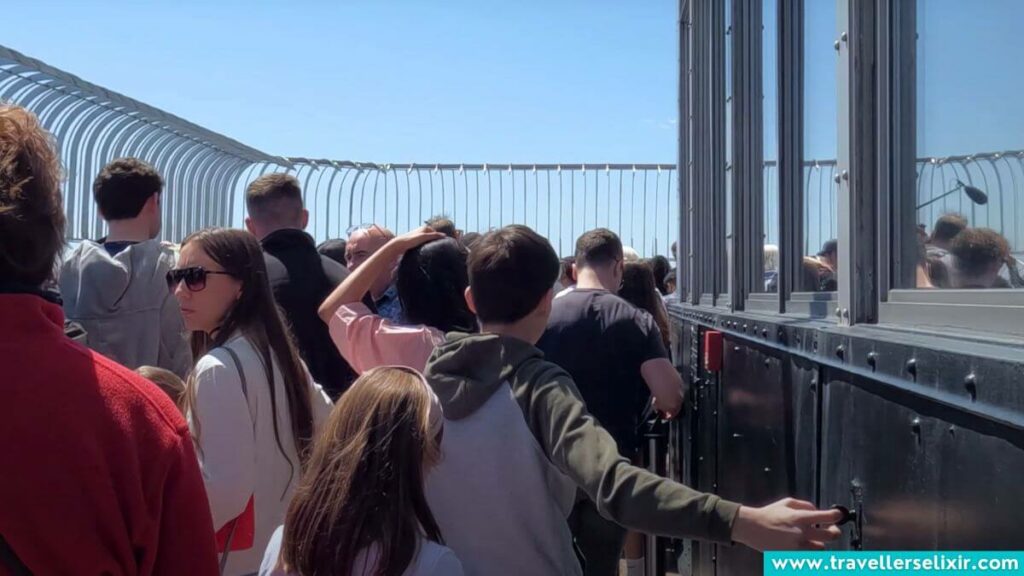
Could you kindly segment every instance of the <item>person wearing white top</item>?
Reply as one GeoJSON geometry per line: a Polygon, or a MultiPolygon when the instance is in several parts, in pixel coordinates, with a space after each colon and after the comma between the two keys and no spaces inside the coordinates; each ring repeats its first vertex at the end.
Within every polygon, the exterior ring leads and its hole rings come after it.
{"type": "Polygon", "coordinates": [[[252,235],[238,230],[212,229],[194,233],[183,242],[178,267],[168,273],[167,283],[177,297],[198,361],[186,384],[185,410],[197,449],[225,575],[254,575],[274,529],[280,524],[303,469],[314,434],[331,410],[331,400],[311,379],[300,358],[273,299],[260,246],[252,235]]]}
{"type": "Polygon", "coordinates": [[[439,461],[443,421],[439,400],[418,372],[408,367],[380,367],[366,371],[341,398],[314,447],[309,464],[292,501],[283,526],[273,534],[259,572],[260,576],[294,576],[300,574],[331,574],[339,576],[361,576],[365,574],[401,574],[405,576],[463,576],[463,567],[453,551],[443,545],[443,538],[424,495],[424,478],[439,461]]]}

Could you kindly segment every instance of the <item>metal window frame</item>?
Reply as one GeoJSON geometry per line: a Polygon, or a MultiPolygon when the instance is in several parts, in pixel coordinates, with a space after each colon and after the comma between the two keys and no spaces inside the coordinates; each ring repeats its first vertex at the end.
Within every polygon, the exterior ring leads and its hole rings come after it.
{"type": "Polygon", "coordinates": [[[761,82],[762,0],[732,0],[732,100],[732,164],[729,176],[732,180],[732,227],[730,273],[730,295],[733,310],[743,310],[749,296],[754,290],[757,282],[763,283],[763,214],[762,206],[763,186],[763,154],[761,82]]]}
{"type": "Polygon", "coordinates": [[[726,24],[726,6],[735,11],[737,0],[718,0],[711,3],[710,33],[711,49],[711,66],[710,95],[712,124],[710,134],[711,150],[709,170],[713,204],[712,221],[714,230],[712,244],[715,259],[712,266],[714,277],[714,306],[732,310],[731,275],[727,234],[727,220],[733,216],[727,212],[728,194],[732,193],[734,206],[736,190],[729,188],[727,182],[730,167],[727,158],[727,146],[734,142],[733,134],[728,134],[726,116],[732,113],[732,128],[736,125],[735,116],[726,86],[727,61],[734,71],[736,55],[730,45],[727,55],[727,42],[736,36],[728,34],[726,24]]]}
{"type": "MultiPolygon", "coordinates": [[[[779,74],[780,78],[780,147],[779,151],[780,199],[780,283],[779,294],[781,311],[788,315],[833,321],[840,320],[840,294],[844,288],[842,263],[837,274],[837,292],[802,292],[797,290],[802,271],[804,237],[803,214],[804,203],[803,162],[804,153],[803,130],[805,124],[803,91],[805,79],[804,65],[806,48],[804,27],[805,21],[805,3],[822,0],[780,0],[779,36],[780,50],[779,74]],[[788,27],[790,38],[783,38],[783,20],[788,27]],[[790,67],[788,71],[783,71],[784,64],[790,67]],[[787,112],[785,121],[782,112],[787,112]],[[787,80],[781,77],[792,76],[787,80]]],[[[849,115],[843,113],[850,83],[848,68],[843,65],[845,55],[841,50],[836,68],[837,88],[837,176],[843,172],[842,153],[849,133],[848,126],[849,115]]],[[[848,261],[842,249],[850,243],[844,240],[844,221],[848,213],[843,211],[844,185],[840,182],[837,191],[837,211],[839,254],[840,261],[848,261]]],[[[847,26],[848,1],[836,0],[836,38],[838,43],[847,26]]]]}
{"type": "Polygon", "coordinates": [[[914,267],[905,263],[916,262],[916,213],[913,196],[897,192],[916,189],[915,155],[916,151],[916,22],[917,0],[872,0],[877,16],[874,25],[878,50],[878,122],[876,187],[878,191],[878,221],[882,223],[878,247],[878,323],[929,331],[953,329],[995,338],[1024,336],[1024,289],[963,290],[931,290],[903,288],[913,284],[914,267]]]}
{"type": "Polygon", "coordinates": [[[692,110],[691,83],[692,67],[690,50],[693,1],[682,0],[679,4],[678,25],[679,36],[678,55],[679,65],[678,106],[679,130],[678,141],[677,178],[679,209],[679,222],[676,257],[677,277],[677,295],[681,301],[688,301],[695,292],[694,267],[691,232],[691,220],[693,216],[692,186],[691,135],[692,110]],[[679,278],[683,270],[686,270],[685,278],[679,278]]]}

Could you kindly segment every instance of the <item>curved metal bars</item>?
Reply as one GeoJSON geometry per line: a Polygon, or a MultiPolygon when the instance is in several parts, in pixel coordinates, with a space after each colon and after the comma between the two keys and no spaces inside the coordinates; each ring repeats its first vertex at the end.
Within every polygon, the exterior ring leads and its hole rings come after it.
{"type": "MultiPolygon", "coordinates": [[[[312,219],[310,231],[318,240],[344,235],[350,225],[373,221],[399,232],[414,228],[436,212],[434,174],[440,183],[441,206],[465,231],[486,231],[498,224],[523,223],[546,235],[561,253],[571,250],[579,233],[599,225],[615,230],[644,256],[666,252],[673,238],[672,215],[678,216],[678,192],[673,186],[674,164],[432,164],[404,163],[386,164],[272,156],[148,105],[93,84],[0,45],[0,101],[16,103],[34,111],[59,144],[67,178],[65,198],[69,238],[102,236],[105,227],[91,198],[91,181],[104,165],[117,156],[134,156],[153,164],[166,180],[163,198],[164,238],[176,241],[200,227],[215,225],[241,225],[245,187],[256,177],[271,172],[292,172],[299,178],[312,219]],[[605,171],[603,191],[598,171],[605,171]],[[660,213],[665,212],[664,228],[660,224],[660,213]],[[667,183],[662,195],[661,180],[667,183]]],[[[964,212],[974,226],[988,226],[1005,235],[1015,252],[1024,251],[1024,151],[1014,150],[917,159],[916,205],[920,205],[947,192],[960,182],[981,188],[990,198],[985,207],[971,203],[961,194],[953,194],[918,210],[917,221],[929,225],[946,212],[964,212]]],[[[807,160],[803,167],[804,249],[812,251],[837,234],[835,160],[807,160]]],[[[774,162],[764,162],[765,243],[778,244],[778,169],[774,162]]]]}
{"type": "MultiPolygon", "coordinates": [[[[647,256],[666,249],[674,240],[668,214],[678,214],[676,190],[664,186],[676,167],[668,164],[635,165],[613,164],[539,165],[527,164],[387,164],[303,158],[288,158],[241,171],[232,191],[239,196],[251,181],[268,172],[289,172],[298,177],[311,218],[307,230],[318,241],[345,236],[351,226],[373,222],[399,233],[416,227],[433,215],[447,213],[463,231],[484,232],[500,224],[527,224],[548,238],[560,253],[571,252],[578,234],[597,226],[608,227],[637,242],[636,250],[647,256]],[[611,198],[617,195],[623,204],[644,207],[644,214],[613,213],[598,199],[601,194],[611,198]],[[625,188],[614,186],[617,172],[637,175],[627,180],[625,188]],[[606,178],[598,178],[598,170],[606,171],[606,178]]],[[[234,219],[233,225],[241,226],[241,218],[234,219]]]]}
{"type": "Polygon", "coordinates": [[[78,77],[0,45],[0,101],[20,105],[36,113],[44,127],[54,135],[65,170],[65,208],[67,215],[67,237],[72,238],[95,238],[105,233],[105,226],[91,197],[93,179],[106,163],[117,157],[134,156],[153,164],[166,181],[162,199],[164,217],[162,238],[177,241],[197,228],[214,225],[231,225],[234,210],[235,180],[240,177],[244,167],[252,164],[275,163],[287,166],[287,162],[154,107],[88,82],[78,77]]]}

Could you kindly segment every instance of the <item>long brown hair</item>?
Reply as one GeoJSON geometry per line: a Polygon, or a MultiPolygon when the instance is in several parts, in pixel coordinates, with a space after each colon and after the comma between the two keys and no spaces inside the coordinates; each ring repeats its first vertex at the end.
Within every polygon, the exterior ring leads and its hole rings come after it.
{"type": "Polygon", "coordinates": [[[421,530],[426,538],[442,544],[440,530],[427,504],[423,488],[424,472],[440,460],[440,432],[431,432],[431,393],[419,374],[408,368],[382,367],[365,372],[340,399],[313,448],[308,467],[293,497],[286,515],[281,558],[284,569],[299,575],[332,574],[351,576],[357,554],[372,543],[380,547],[375,576],[400,576],[415,558],[421,530]]]}
{"type": "MultiPolygon", "coordinates": [[[[314,429],[309,384],[293,339],[275,302],[269,283],[262,251],[255,237],[244,231],[220,228],[209,228],[193,233],[184,240],[182,247],[194,242],[230,275],[242,283],[241,294],[237,301],[226,314],[219,327],[211,336],[199,330],[191,333],[192,356],[197,360],[214,348],[221,347],[236,333],[240,333],[250,341],[258,353],[268,382],[275,437],[279,448],[294,471],[294,463],[289,459],[281,441],[277,416],[277,403],[273,364],[276,358],[285,386],[286,398],[296,450],[300,459],[300,468],[304,461],[312,438],[314,429]]],[[[200,433],[199,421],[194,410],[195,400],[195,381],[191,376],[186,386],[185,412],[191,415],[194,430],[197,437],[200,433]]]]}
{"type": "Polygon", "coordinates": [[[655,280],[652,268],[645,262],[627,262],[624,266],[622,285],[618,293],[620,297],[637,307],[651,314],[662,336],[663,341],[667,347],[670,342],[670,334],[668,321],[655,280]]]}

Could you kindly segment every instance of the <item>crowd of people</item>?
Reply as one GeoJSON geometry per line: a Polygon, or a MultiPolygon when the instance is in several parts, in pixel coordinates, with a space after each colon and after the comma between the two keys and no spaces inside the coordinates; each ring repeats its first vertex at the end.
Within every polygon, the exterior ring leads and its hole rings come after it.
{"type": "Polygon", "coordinates": [[[682,410],[684,384],[669,357],[665,299],[675,279],[666,258],[640,263],[611,231],[600,228],[581,235],[572,261],[560,261],[548,241],[526,226],[511,225],[481,234],[463,233],[444,216],[400,236],[377,224],[355,226],[346,239],[317,244],[303,231],[309,218],[296,178],[279,174],[262,176],[247,187],[245,230],[216,228],[194,231],[177,248],[159,241],[164,183],[153,167],[135,158],[116,159],[95,178],[93,194],[109,233],[99,240],[85,240],[65,259],[60,163],[52,138],[29,111],[0,105],[0,433],[0,463],[0,573],[39,573],[352,575],[617,574],[623,547],[630,576],[643,573],[638,542],[629,532],[739,543],[755,549],[816,549],[837,538],[841,513],[789,498],[761,507],[746,506],[689,488],[637,466],[638,428],[651,412],[670,419],[682,410]]]}
{"type": "MultiPolygon", "coordinates": [[[[1008,240],[996,230],[969,226],[968,219],[961,214],[949,213],[938,218],[929,234],[925,225],[921,224],[916,229],[917,256],[915,264],[915,276],[911,285],[899,287],[925,289],[1024,289],[1024,263],[1012,254],[1008,240]]],[[[795,292],[830,292],[836,290],[839,265],[837,240],[832,239],[825,242],[818,254],[803,257],[795,292]]],[[[778,246],[764,245],[764,279],[766,292],[776,292],[778,288],[778,246]]]]}

